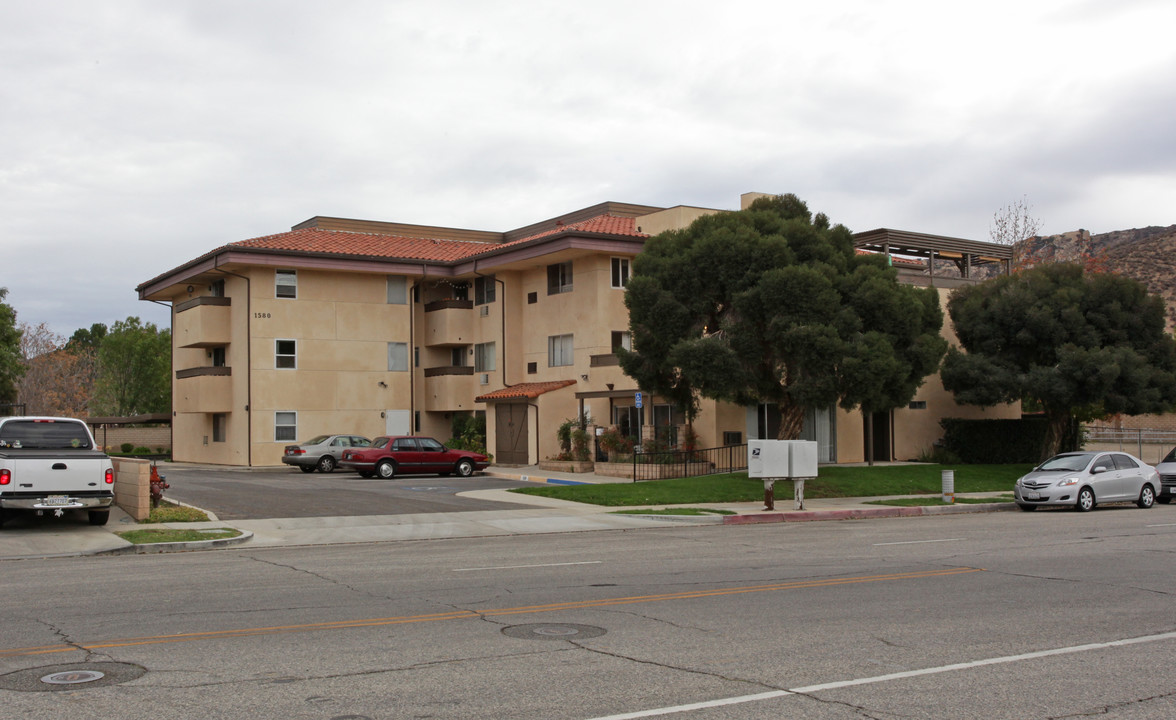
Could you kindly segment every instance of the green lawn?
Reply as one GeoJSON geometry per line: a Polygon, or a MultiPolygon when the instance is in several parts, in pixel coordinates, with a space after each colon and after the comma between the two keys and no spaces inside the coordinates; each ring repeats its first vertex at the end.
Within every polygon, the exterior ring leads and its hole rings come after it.
{"type": "MultiPolygon", "coordinates": [[[[941,471],[945,469],[953,469],[955,493],[1009,491],[1017,478],[1030,470],[1032,465],[962,465],[950,467],[929,464],[915,465],[862,467],[822,466],[818,478],[806,480],[805,498],[840,497],[868,497],[892,495],[939,494],[942,489],[941,471]]],[[[764,495],[763,480],[747,478],[746,472],[652,481],[567,486],[549,485],[514,489],[510,491],[605,506],[629,506],[762,501],[764,495]]],[[[777,496],[791,493],[790,483],[785,481],[776,488],[777,496]]]]}

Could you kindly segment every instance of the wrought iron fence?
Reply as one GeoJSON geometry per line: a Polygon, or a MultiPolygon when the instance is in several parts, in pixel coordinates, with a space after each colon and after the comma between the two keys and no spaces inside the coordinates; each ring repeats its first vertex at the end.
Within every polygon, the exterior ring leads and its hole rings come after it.
{"type": "Polygon", "coordinates": [[[25,403],[15,403],[13,404],[0,404],[0,416],[20,416],[27,415],[25,403]]]}
{"type": "Polygon", "coordinates": [[[687,477],[730,472],[747,469],[747,444],[693,450],[674,450],[651,452],[638,452],[633,454],[633,481],[687,477]]]}

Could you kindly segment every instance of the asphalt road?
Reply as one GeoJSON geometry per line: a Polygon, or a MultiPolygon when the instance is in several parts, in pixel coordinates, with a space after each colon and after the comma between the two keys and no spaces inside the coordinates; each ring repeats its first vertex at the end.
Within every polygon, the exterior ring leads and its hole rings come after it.
{"type": "Polygon", "coordinates": [[[304,473],[294,468],[254,470],[213,469],[169,466],[163,471],[170,488],[164,492],[164,497],[211,511],[223,520],[380,515],[508,509],[531,507],[459,497],[457,493],[469,490],[521,487],[530,483],[477,475],[467,478],[430,475],[399,475],[390,480],[360,478],[355,472],[304,473]]]}
{"type": "Polygon", "coordinates": [[[738,526],[668,526],[664,529],[327,546],[1,562],[0,705],[11,718],[272,718],[293,719],[479,718],[602,720],[654,717],[694,720],[769,718],[859,720],[863,718],[1002,719],[1102,717],[1132,720],[1176,717],[1176,676],[1167,670],[1176,647],[1176,509],[1117,507],[1084,514],[1069,512],[1000,513],[903,519],[738,526]]]}

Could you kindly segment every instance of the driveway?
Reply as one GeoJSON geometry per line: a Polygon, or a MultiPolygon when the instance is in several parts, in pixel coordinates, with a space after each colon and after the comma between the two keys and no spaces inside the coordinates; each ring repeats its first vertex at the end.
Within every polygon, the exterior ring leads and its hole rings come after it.
{"type": "Polygon", "coordinates": [[[477,475],[467,478],[430,475],[398,476],[391,480],[365,479],[352,472],[305,473],[293,468],[241,470],[190,466],[160,465],[170,487],[164,494],[164,498],[200,507],[225,520],[312,517],[364,516],[467,511],[525,509],[534,506],[458,497],[458,493],[472,490],[523,487],[533,483],[477,475]]]}

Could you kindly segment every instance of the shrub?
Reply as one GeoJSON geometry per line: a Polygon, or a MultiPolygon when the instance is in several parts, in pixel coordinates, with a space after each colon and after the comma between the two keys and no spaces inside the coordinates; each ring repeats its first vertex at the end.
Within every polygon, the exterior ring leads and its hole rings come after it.
{"type": "MultiPolygon", "coordinates": [[[[1047,458],[1043,457],[1048,426],[1045,416],[1029,416],[1018,419],[968,420],[956,418],[945,418],[939,422],[946,432],[941,444],[943,449],[955,454],[961,462],[969,464],[984,464],[1037,463],[1047,458]]],[[[1077,422],[1063,441],[1060,450],[1067,451],[1077,448],[1081,441],[1077,422]]]]}
{"type": "Polygon", "coordinates": [[[131,453],[134,447],[133,443],[122,443],[120,447],[122,453],[131,453]]]}

